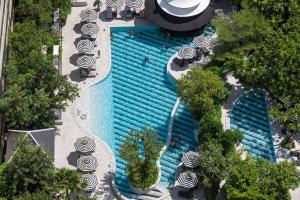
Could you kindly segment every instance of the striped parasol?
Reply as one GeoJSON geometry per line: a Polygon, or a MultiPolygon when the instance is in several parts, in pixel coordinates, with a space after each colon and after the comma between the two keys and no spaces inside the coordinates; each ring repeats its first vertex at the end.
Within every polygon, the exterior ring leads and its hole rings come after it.
{"type": "Polygon", "coordinates": [[[82,155],[77,161],[77,168],[82,171],[84,172],[88,172],[93,171],[97,168],[98,164],[97,160],[94,156],[90,155],[82,155]]]}
{"type": "Polygon", "coordinates": [[[197,152],[190,151],[186,153],[182,156],[182,161],[185,166],[191,168],[192,168],[196,167],[200,165],[199,157],[199,153],[197,152]]]}
{"type": "Polygon", "coordinates": [[[99,30],[99,28],[97,24],[95,23],[86,23],[88,24],[84,24],[81,29],[82,33],[86,35],[92,35],[96,34],[99,30]]]}
{"type": "Polygon", "coordinates": [[[94,189],[98,183],[97,178],[95,175],[89,174],[84,174],[81,179],[81,181],[85,183],[86,185],[87,186],[83,189],[86,191],[89,191],[94,189]]]}
{"type": "Polygon", "coordinates": [[[94,58],[90,56],[85,55],[80,57],[77,60],[77,65],[81,68],[89,69],[93,68],[94,64],[95,64],[95,60],[94,58]]]}
{"type": "Polygon", "coordinates": [[[177,180],[179,184],[180,185],[186,188],[195,188],[193,187],[197,186],[198,180],[197,175],[195,173],[188,171],[187,171],[183,173],[180,173],[178,180],[177,180]]]}
{"type": "Polygon", "coordinates": [[[106,6],[107,6],[115,8],[120,8],[123,4],[123,0],[106,0],[106,6]]]}
{"type": "Polygon", "coordinates": [[[90,9],[86,9],[86,10],[81,11],[80,16],[82,20],[83,21],[85,21],[89,22],[93,21],[97,19],[97,14],[95,10],[90,9]]]}
{"type": "Polygon", "coordinates": [[[86,40],[82,40],[78,42],[77,46],[77,50],[83,53],[87,53],[93,50],[95,46],[94,47],[94,42],[93,42],[89,40],[85,39],[86,40]]]}
{"type": "Polygon", "coordinates": [[[83,136],[85,137],[78,138],[74,144],[76,151],[83,153],[91,153],[91,152],[95,151],[95,146],[96,146],[94,141],[95,140],[86,136],[83,136]]]}
{"type": "Polygon", "coordinates": [[[178,55],[181,59],[190,59],[194,58],[197,54],[196,53],[196,49],[195,49],[191,47],[183,47],[179,50],[178,55]]]}
{"type": "Polygon", "coordinates": [[[202,48],[200,47],[204,47],[208,49],[210,48],[210,42],[209,38],[201,35],[202,36],[195,37],[193,40],[193,44],[197,47],[202,48]]]}
{"type": "Polygon", "coordinates": [[[143,4],[143,0],[125,0],[125,5],[126,5],[130,8],[135,9],[140,8],[143,4]]]}

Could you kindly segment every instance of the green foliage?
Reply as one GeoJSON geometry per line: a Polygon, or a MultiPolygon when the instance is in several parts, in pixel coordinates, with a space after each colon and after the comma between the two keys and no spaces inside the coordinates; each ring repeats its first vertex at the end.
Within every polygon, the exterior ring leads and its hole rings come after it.
{"type": "Polygon", "coordinates": [[[219,44],[214,51],[218,56],[214,59],[224,59],[231,56],[238,55],[243,55],[245,51],[250,50],[257,48],[262,45],[264,37],[270,33],[272,29],[263,15],[252,9],[244,9],[239,12],[234,13],[228,18],[221,17],[217,17],[213,22],[213,24],[216,28],[218,34],[218,38],[219,44]]]}
{"type": "Polygon", "coordinates": [[[67,0],[63,1],[59,0],[52,0],[52,4],[54,9],[57,8],[61,9],[60,10],[60,19],[61,24],[65,24],[67,16],[71,13],[71,6],[72,8],[71,0],[67,0]]]}
{"type": "Polygon", "coordinates": [[[17,22],[14,27],[14,32],[10,33],[9,38],[9,44],[10,52],[8,65],[4,69],[4,75],[6,79],[6,91],[0,95],[0,111],[5,113],[7,128],[26,129],[36,129],[50,127],[54,126],[55,117],[53,109],[63,109],[67,106],[67,102],[72,101],[78,96],[78,90],[76,86],[69,82],[67,76],[61,76],[58,70],[53,66],[52,62],[51,55],[45,55],[41,52],[43,46],[50,48],[54,44],[60,43],[58,37],[48,30],[49,23],[47,17],[49,13],[52,15],[51,1],[43,1],[25,0],[16,2],[16,6],[17,10],[16,17],[17,22]],[[43,8],[48,14],[43,14],[39,13],[43,8]],[[41,15],[45,16],[34,20],[41,15]],[[44,6],[44,8],[39,7],[44,6]]]}
{"type": "Polygon", "coordinates": [[[228,173],[228,167],[232,161],[233,157],[238,156],[233,152],[225,156],[221,153],[224,151],[222,145],[213,139],[201,144],[199,153],[200,169],[198,170],[198,174],[201,178],[201,183],[205,189],[206,199],[211,200],[215,199],[218,192],[219,186],[220,181],[226,177],[228,173]]]}
{"type": "Polygon", "coordinates": [[[300,91],[299,87],[300,83],[300,70],[299,66],[300,52],[299,44],[300,40],[300,1],[266,0],[251,1],[249,0],[243,0],[241,4],[242,8],[240,12],[233,14],[228,18],[218,18],[214,21],[218,34],[220,43],[216,50],[215,62],[219,61],[220,66],[234,71],[234,76],[247,88],[257,88],[266,91],[276,102],[270,107],[270,116],[278,121],[292,133],[299,133],[300,127],[300,91]]]}
{"type": "Polygon", "coordinates": [[[149,128],[146,128],[142,131],[136,131],[132,130],[129,134],[125,141],[122,145],[120,149],[120,154],[122,159],[123,159],[127,162],[127,166],[126,171],[128,174],[128,178],[130,183],[133,187],[140,188],[144,189],[149,187],[155,183],[158,177],[158,169],[156,165],[162,145],[158,140],[158,136],[156,132],[149,128]]]}
{"type": "Polygon", "coordinates": [[[289,150],[295,147],[295,143],[293,139],[291,137],[287,136],[281,141],[280,145],[281,144],[283,148],[289,149],[289,150]]]}
{"type": "Polygon", "coordinates": [[[19,68],[25,67],[25,70],[29,68],[32,62],[28,56],[33,52],[42,52],[42,46],[45,45],[50,48],[52,48],[52,45],[60,43],[59,42],[58,38],[51,32],[45,29],[38,26],[32,21],[28,21],[21,23],[14,23],[14,31],[9,34],[10,61],[10,63],[14,63],[20,65],[19,68]]]}
{"type": "Polygon", "coordinates": [[[232,162],[228,172],[229,172],[226,181],[225,187],[226,191],[227,199],[234,200],[243,199],[247,200],[262,199],[269,200],[286,199],[290,199],[289,189],[294,189],[299,186],[299,181],[296,166],[294,162],[284,161],[277,164],[272,164],[266,160],[260,159],[256,160],[249,157],[243,161],[239,158],[235,159],[235,162],[232,162]]]}
{"type": "Polygon", "coordinates": [[[78,193],[85,187],[85,183],[81,183],[81,175],[75,171],[69,169],[63,168],[59,168],[61,169],[56,169],[54,179],[55,181],[53,185],[54,187],[54,191],[56,191],[62,193],[64,198],[69,199],[70,197],[70,193],[74,193],[72,192],[78,193]]]}
{"type": "Polygon", "coordinates": [[[17,20],[18,21],[22,22],[30,20],[33,20],[38,26],[42,26],[46,28],[47,26],[53,22],[53,18],[52,17],[53,11],[57,9],[58,8],[60,9],[61,23],[64,24],[66,20],[67,16],[71,11],[71,0],[67,0],[63,1],[59,0],[17,0],[15,3],[15,16],[17,20]]]}
{"type": "Polygon", "coordinates": [[[228,130],[224,131],[223,126],[220,120],[221,116],[220,107],[217,107],[211,111],[206,113],[200,121],[199,136],[199,140],[203,143],[209,142],[209,141],[213,140],[217,142],[221,145],[223,150],[222,153],[225,155],[229,152],[233,151],[235,147],[235,144],[239,142],[243,139],[243,137],[242,133],[238,130],[228,130]]]}
{"type": "Polygon", "coordinates": [[[17,0],[14,7],[15,11],[15,16],[17,20],[18,21],[22,22],[32,20],[39,26],[47,27],[47,25],[48,25],[53,21],[51,16],[53,9],[52,11],[51,1],[47,0],[17,0]]]}
{"type": "Polygon", "coordinates": [[[4,169],[4,173],[5,185],[1,190],[1,196],[8,195],[7,197],[11,197],[13,196],[22,194],[26,192],[30,192],[31,193],[44,190],[53,179],[53,172],[54,168],[52,163],[52,159],[50,159],[40,146],[34,146],[28,136],[23,135],[19,137],[16,146],[16,151],[11,160],[4,169]]]}
{"type": "Polygon", "coordinates": [[[256,9],[266,17],[271,23],[275,28],[281,26],[279,25],[283,24],[290,19],[288,18],[295,16],[299,16],[300,12],[300,3],[299,1],[289,0],[255,0],[257,1],[249,0],[245,0],[243,6],[249,6],[256,9]]]}
{"type": "Polygon", "coordinates": [[[53,197],[50,195],[44,192],[28,193],[28,192],[24,194],[13,198],[13,200],[53,200],[53,197]]]}
{"type": "Polygon", "coordinates": [[[177,90],[179,95],[187,105],[190,109],[194,117],[198,120],[207,112],[213,109],[214,105],[219,104],[223,102],[228,92],[224,85],[224,83],[221,78],[210,71],[203,70],[197,67],[188,72],[188,74],[179,80],[177,82],[177,90]]]}
{"type": "Polygon", "coordinates": [[[0,98],[0,110],[6,114],[7,125],[9,128],[30,129],[50,127],[54,126],[55,117],[52,109],[64,109],[67,105],[67,101],[74,100],[78,93],[78,89],[68,81],[67,77],[59,75],[58,70],[54,68],[50,61],[38,52],[33,52],[27,57],[30,61],[31,65],[26,65],[22,69],[21,65],[7,65],[4,72],[7,83],[7,88],[0,98]],[[27,70],[26,66],[31,66],[27,70]]]}
{"type": "Polygon", "coordinates": [[[80,195],[81,189],[86,186],[79,180],[81,176],[78,172],[64,168],[60,169],[55,169],[52,163],[52,159],[44,152],[40,146],[34,145],[32,140],[27,135],[21,135],[18,139],[16,146],[16,150],[10,162],[0,165],[0,196],[5,197],[8,199],[27,200],[42,200],[53,199],[52,195],[60,193],[64,199],[71,199],[72,197],[70,193],[76,194],[78,198],[85,199],[80,195]]]}

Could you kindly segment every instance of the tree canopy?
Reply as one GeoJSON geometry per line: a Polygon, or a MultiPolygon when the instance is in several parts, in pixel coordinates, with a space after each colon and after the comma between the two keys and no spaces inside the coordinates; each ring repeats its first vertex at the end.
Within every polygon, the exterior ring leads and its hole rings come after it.
{"type": "Polygon", "coordinates": [[[159,154],[162,147],[162,144],[159,142],[157,133],[152,129],[146,128],[142,131],[137,131],[131,130],[131,131],[125,141],[122,145],[119,151],[121,158],[125,160],[127,163],[126,171],[128,175],[128,179],[131,185],[137,188],[142,188],[144,189],[149,187],[154,184],[158,177],[158,169],[156,163],[159,157],[159,154]]]}
{"type": "Polygon", "coordinates": [[[0,165],[0,196],[7,199],[26,200],[42,200],[53,199],[53,195],[60,193],[64,199],[70,199],[71,197],[70,193],[73,193],[82,199],[85,199],[79,194],[85,185],[80,181],[81,176],[78,172],[68,169],[63,168],[59,169],[54,168],[52,161],[54,161],[43,151],[42,146],[34,145],[32,140],[25,134],[19,136],[15,148],[15,152],[10,162],[0,165]]]}
{"type": "Polygon", "coordinates": [[[59,43],[58,35],[50,31],[48,26],[52,23],[52,1],[28,0],[15,2],[16,10],[16,22],[14,27],[14,31],[9,34],[9,48],[10,48],[8,64],[4,68],[4,73],[6,84],[6,91],[0,95],[0,110],[6,115],[6,124],[8,128],[25,129],[34,129],[50,127],[54,127],[55,116],[54,109],[63,109],[67,106],[67,102],[72,101],[78,96],[78,90],[76,86],[69,82],[67,77],[60,75],[58,70],[52,65],[52,45],[59,43]],[[48,54],[41,51],[44,47],[48,50],[48,54]],[[49,14],[51,20],[47,19],[49,14]],[[43,14],[43,18],[38,16],[43,14]]]}
{"type": "Polygon", "coordinates": [[[271,105],[270,116],[282,123],[283,127],[288,129],[291,133],[299,133],[300,129],[300,112],[299,108],[300,96],[299,80],[300,74],[299,62],[300,54],[300,48],[298,44],[300,40],[300,8],[300,1],[264,0],[253,1],[247,0],[242,0],[240,6],[241,10],[226,17],[219,17],[214,21],[219,37],[219,44],[216,48],[216,56],[212,59],[225,69],[233,70],[234,74],[246,88],[254,88],[266,91],[275,102],[271,105]]]}
{"type": "Polygon", "coordinates": [[[196,119],[199,120],[206,112],[211,110],[215,105],[223,102],[226,96],[228,91],[224,83],[220,77],[212,72],[207,70],[203,70],[197,67],[189,71],[186,76],[177,81],[177,88],[178,94],[187,105],[190,109],[196,119]]]}
{"type": "Polygon", "coordinates": [[[262,159],[254,159],[250,157],[243,161],[239,158],[235,160],[229,168],[225,186],[227,198],[231,200],[246,199],[244,200],[262,199],[269,200],[286,199],[290,199],[289,189],[294,189],[299,186],[299,181],[298,174],[295,163],[287,161],[279,162],[278,164],[274,164],[262,159]]]}
{"type": "Polygon", "coordinates": [[[20,195],[27,192],[33,193],[34,192],[41,191],[47,187],[50,182],[52,182],[54,173],[53,174],[54,167],[52,163],[52,159],[49,158],[47,154],[43,151],[41,147],[33,145],[31,140],[25,134],[19,137],[16,145],[15,152],[11,161],[7,165],[4,170],[4,174],[5,186],[2,188],[0,188],[0,194],[9,197],[20,195]]]}

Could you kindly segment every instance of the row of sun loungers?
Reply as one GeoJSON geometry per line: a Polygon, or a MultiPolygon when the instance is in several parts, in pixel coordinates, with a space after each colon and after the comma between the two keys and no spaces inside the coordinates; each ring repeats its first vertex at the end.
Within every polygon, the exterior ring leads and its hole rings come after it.
{"type": "Polygon", "coordinates": [[[123,11],[119,9],[114,9],[111,7],[107,7],[106,10],[105,15],[106,13],[106,19],[112,19],[117,18],[115,19],[120,19],[124,18],[125,19],[129,19],[135,17],[139,18],[144,16],[144,10],[132,10],[128,7],[125,7],[125,9],[123,11]]]}

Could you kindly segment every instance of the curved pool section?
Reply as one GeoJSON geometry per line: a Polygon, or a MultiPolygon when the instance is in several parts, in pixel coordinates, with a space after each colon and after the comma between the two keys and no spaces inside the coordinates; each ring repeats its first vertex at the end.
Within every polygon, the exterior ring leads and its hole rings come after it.
{"type": "Polygon", "coordinates": [[[242,142],[245,146],[247,151],[256,157],[259,157],[267,159],[273,162],[277,162],[276,161],[272,137],[272,133],[268,116],[268,112],[265,93],[260,92],[252,91],[239,98],[233,107],[230,116],[230,127],[233,129],[240,129],[244,136],[244,138],[242,142]]]}
{"type": "MultiPolygon", "coordinates": [[[[165,34],[161,33],[158,27],[146,26],[148,27],[121,27],[111,28],[112,35],[111,40],[111,54],[112,66],[111,71],[107,78],[90,88],[91,104],[91,131],[108,144],[115,156],[116,162],[116,170],[115,183],[119,191],[125,196],[134,198],[134,192],[130,189],[125,171],[126,162],[120,158],[119,151],[120,147],[131,129],[139,130],[147,126],[157,130],[161,142],[165,144],[167,139],[168,129],[171,111],[175,103],[177,98],[175,85],[169,77],[167,73],[166,66],[169,58],[183,45],[188,45],[192,43],[192,38],[175,38],[169,39],[165,34]],[[128,35],[129,30],[133,30],[135,34],[128,35]],[[164,49],[164,45],[168,45],[168,50],[164,49]],[[145,57],[149,58],[148,62],[145,62],[145,57]]],[[[187,151],[197,149],[197,144],[194,133],[198,126],[193,121],[189,110],[181,103],[175,117],[173,133],[181,135],[180,141],[177,142],[176,146],[169,146],[162,156],[160,161],[161,173],[161,185],[175,184],[176,168],[180,162],[182,154],[187,151]]]]}

